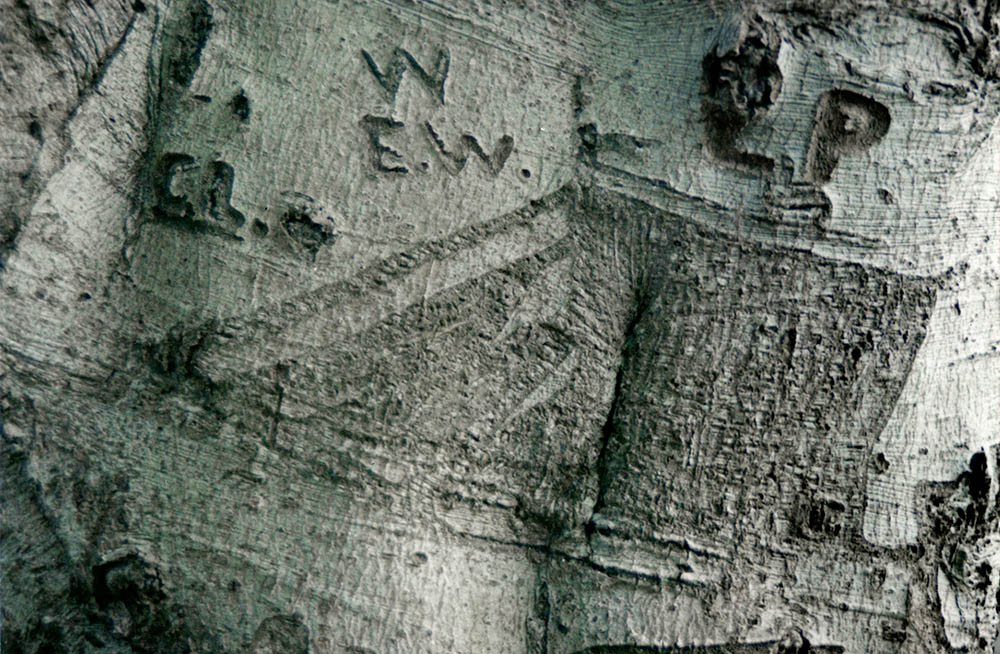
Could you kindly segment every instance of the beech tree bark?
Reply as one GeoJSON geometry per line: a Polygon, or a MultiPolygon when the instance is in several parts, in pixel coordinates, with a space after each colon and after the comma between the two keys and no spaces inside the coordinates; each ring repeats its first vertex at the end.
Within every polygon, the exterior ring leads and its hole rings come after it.
{"type": "Polygon", "coordinates": [[[581,2],[222,0],[75,1],[3,0],[0,28],[3,204],[0,256],[0,405],[2,409],[2,644],[4,652],[530,652],[999,652],[1000,550],[1000,89],[997,72],[998,7],[995,0],[930,0],[581,2]]]}

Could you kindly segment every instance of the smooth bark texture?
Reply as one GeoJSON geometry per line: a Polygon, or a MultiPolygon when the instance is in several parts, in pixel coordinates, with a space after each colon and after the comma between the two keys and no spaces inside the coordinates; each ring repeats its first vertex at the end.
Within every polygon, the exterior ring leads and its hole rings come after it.
{"type": "Polygon", "coordinates": [[[20,0],[3,4],[0,102],[4,204],[0,277],[3,644],[4,652],[592,652],[997,652],[1000,590],[1000,88],[997,77],[997,4],[991,0],[792,2],[452,2],[272,0],[102,3],[20,0]]]}

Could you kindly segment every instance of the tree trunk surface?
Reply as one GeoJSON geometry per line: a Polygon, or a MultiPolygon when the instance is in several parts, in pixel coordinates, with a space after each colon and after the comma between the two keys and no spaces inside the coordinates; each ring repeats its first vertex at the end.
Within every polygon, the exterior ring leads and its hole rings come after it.
{"type": "Polygon", "coordinates": [[[996,0],[859,0],[835,2],[669,0],[662,2],[320,0],[0,0],[0,407],[3,652],[503,653],[832,652],[1000,652],[1000,152],[996,0]]]}

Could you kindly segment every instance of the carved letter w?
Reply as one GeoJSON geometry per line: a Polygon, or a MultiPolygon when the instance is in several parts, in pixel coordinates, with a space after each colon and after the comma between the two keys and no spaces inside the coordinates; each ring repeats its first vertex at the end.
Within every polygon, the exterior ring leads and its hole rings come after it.
{"type": "Polygon", "coordinates": [[[450,63],[450,55],[446,48],[438,50],[436,62],[431,72],[427,72],[408,51],[401,48],[395,48],[384,72],[380,69],[371,56],[366,50],[361,49],[362,56],[379,85],[387,92],[391,100],[394,100],[408,63],[424,87],[444,105],[444,86],[450,63]]]}
{"type": "Polygon", "coordinates": [[[461,138],[456,152],[449,152],[446,148],[445,144],[429,122],[425,122],[425,126],[432,141],[442,156],[450,173],[456,175],[465,167],[470,151],[476,155],[485,165],[492,176],[496,177],[500,173],[513,149],[514,139],[509,135],[503,135],[496,144],[492,153],[488,155],[482,148],[475,137],[469,134],[464,134],[461,138]]]}

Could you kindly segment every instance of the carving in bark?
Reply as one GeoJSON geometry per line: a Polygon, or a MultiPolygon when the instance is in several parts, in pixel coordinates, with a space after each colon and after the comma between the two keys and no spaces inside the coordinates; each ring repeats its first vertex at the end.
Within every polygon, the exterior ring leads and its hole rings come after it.
{"type": "Polygon", "coordinates": [[[956,1],[483,3],[162,0],[94,6],[23,0],[5,9],[1,102],[4,143],[0,286],[3,649],[12,652],[541,652],[999,652],[1000,548],[1000,91],[996,74],[997,8],[993,0],[956,1]]]}

